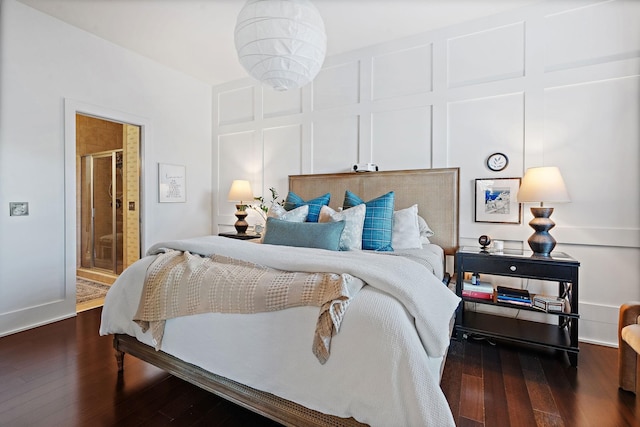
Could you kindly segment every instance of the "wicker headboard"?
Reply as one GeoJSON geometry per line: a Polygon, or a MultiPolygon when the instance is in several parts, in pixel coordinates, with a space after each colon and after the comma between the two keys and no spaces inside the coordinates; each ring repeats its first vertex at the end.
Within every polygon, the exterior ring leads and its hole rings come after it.
{"type": "Polygon", "coordinates": [[[391,191],[395,191],[395,210],[402,209],[418,203],[419,213],[426,221],[435,234],[429,241],[442,247],[449,256],[455,254],[459,244],[459,168],[445,168],[441,169],[431,169],[396,171],[302,175],[289,175],[289,190],[306,199],[314,198],[326,193],[331,193],[330,206],[335,209],[343,204],[345,190],[349,190],[367,201],[391,191]]]}

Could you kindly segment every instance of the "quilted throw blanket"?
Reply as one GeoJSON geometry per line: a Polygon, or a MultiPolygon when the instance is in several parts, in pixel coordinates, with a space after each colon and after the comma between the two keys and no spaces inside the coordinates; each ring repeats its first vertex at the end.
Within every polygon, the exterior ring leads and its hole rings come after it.
{"type": "Polygon", "coordinates": [[[154,339],[156,351],[160,349],[166,319],[210,312],[246,314],[279,310],[300,306],[319,306],[320,310],[313,341],[313,352],[322,365],[329,359],[331,339],[339,330],[342,319],[351,299],[363,286],[363,282],[348,274],[297,272],[279,270],[219,255],[202,256],[183,251],[164,249],[148,269],[140,302],[134,320],[145,331],[150,329],[154,339]]]}

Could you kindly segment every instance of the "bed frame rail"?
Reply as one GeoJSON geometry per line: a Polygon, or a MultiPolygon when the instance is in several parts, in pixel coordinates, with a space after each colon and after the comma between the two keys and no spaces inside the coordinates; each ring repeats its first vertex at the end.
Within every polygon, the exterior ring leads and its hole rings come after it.
{"type": "Polygon", "coordinates": [[[293,427],[302,426],[366,426],[352,418],[347,419],[321,413],[316,411],[266,392],[260,391],[212,373],[161,351],[157,351],[151,347],[126,334],[115,334],[113,342],[119,371],[124,369],[124,353],[129,354],[168,372],[173,375],[232,402],[284,425],[293,427]]]}

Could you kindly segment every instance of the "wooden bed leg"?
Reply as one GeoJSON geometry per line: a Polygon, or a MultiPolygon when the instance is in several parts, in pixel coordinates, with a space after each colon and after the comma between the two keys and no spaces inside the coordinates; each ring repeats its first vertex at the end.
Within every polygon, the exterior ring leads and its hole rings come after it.
{"type": "Polygon", "coordinates": [[[123,371],[123,367],[124,357],[125,353],[122,351],[116,349],[115,352],[115,356],[117,364],[118,372],[122,372],[123,371]]]}

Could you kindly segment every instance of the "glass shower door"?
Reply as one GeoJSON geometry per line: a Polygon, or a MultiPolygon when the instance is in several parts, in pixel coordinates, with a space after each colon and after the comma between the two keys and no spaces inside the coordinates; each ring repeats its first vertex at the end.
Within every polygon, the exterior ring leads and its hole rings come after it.
{"type": "Polygon", "coordinates": [[[117,193],[115,178],[115,153],[111,153],[106,156],[93,156],[93,172],[92,176],[93,188],[93,242],[94,264],[95,267],[116,271],[116,258],[118,246],[117,237],[115,214],[115,207],[116,203],[115,196],[117,193]]]}
{"type": "Polygon", "coordinates": [[[82,178],[81,199],[81,214],[82,218],[81,247],[82,252],[81,261],[82,267],[103,269],[119,273],[119,266],[118,259],[122,260],[122,229],[118,230],[118,224],[123,225],[117,219],[117,210],[121,207],[121,198],[117,197],[121,193],[122,179],[116,179],[116,152],[89,155],[83,158],[81,169],[82,178]]]}

